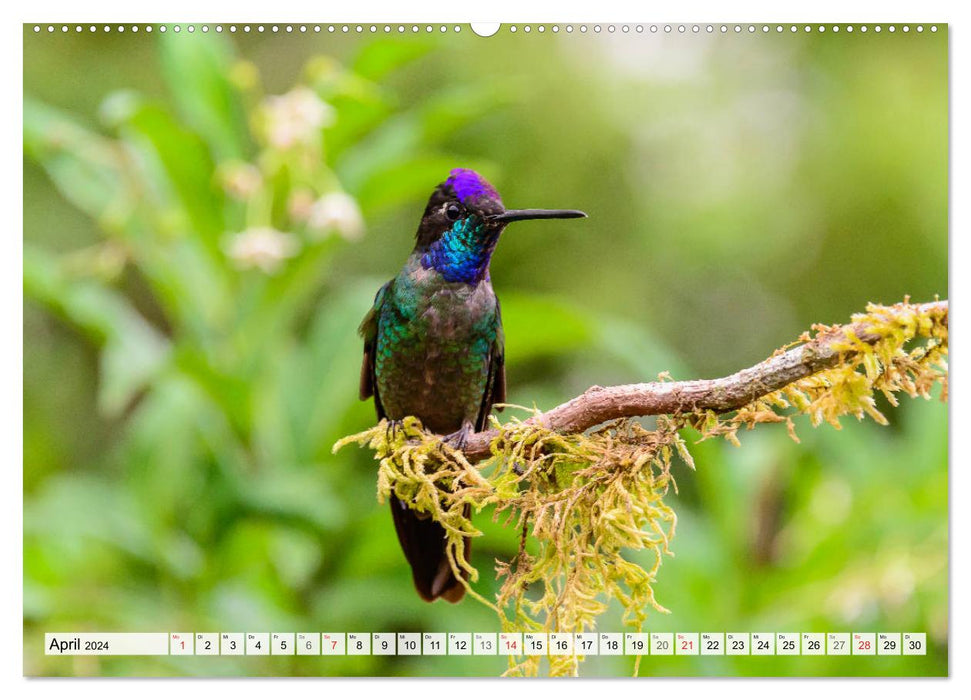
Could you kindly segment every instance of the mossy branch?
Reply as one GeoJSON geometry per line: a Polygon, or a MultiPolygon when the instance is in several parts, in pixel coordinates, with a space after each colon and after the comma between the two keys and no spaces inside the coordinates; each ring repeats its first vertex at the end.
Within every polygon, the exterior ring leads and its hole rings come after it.
{"type": "MultiPolygon", "coordinates": [[[[593,386],[580,395],[546,412],[534,416],[525,422],[565,434],[581,432],[606,422],[620,418],[713,411],[719,413],[734,411],[800,380],[847,362],[854,356],[866,356],[866,350],[891,335],[923,335],[935,323],[947,329],[948,300],[919,304],[902,303],[892,306],[869,305],[867,314],[858,314],[848,326],[814,326],[815,338],[803,333],[796,348],[779,350],[763,362],[723,378],[672,382],[650,382],[607,387],[593,386]]],[[[492,456],[491,444],[499,438],[499,429],[491,429],[471,435],[463,450],[466,458],[473,462],[492,456]]]]}
{"type": "MultiPolygon", "coordinates": [[[[889,306],[870,305],[846,326],[818,326],[758,365],[721,379],[678,382],[667,381],[592,389],[553,410],[502,424],[491,416],[494,429],[477,434],[460,452],[428,432],[412,417],[395,426],[385,423],[338,441],[334,449],[353,443],[369,446],[378,461],[378,499],[384,501],[393,495],[417,511],[426,513],[445,528],[449,563],[472,597],[496,611],[503,631],[581,632],[592,629],[612,598],[621,602],[624,623],[639,631],[650,611],[667,612],[654,596],[653,585],[676,529],[677,515],[665,500],[670,488],[677,488],[670,470],[675,456],[695,467],[681,429],[693,428],[702,440],[720,436],[738,445],[737,431],[763,423],[784,423],[795,440],[794,415],[806,414],[814,425],[826,422],[838,428],[840,416],[870,417],[882,424],[887,422],[875,405],[878,391],[894,406],[899,394],[929,398],[934,384],[941,384],[941,399],[947,398],[948,302],[904,303],[889,306]],[[520,546],[514,559],[495,562],[502,583],[493,603],[472,588],[479,574],[464,556],[464,539],[481,535],[467,514],[470,506],[476,514],[487,508],[518,533],[520,546]],[[638,424],[633,416],[657,416],[651,429],[638,424]]],[[[577,675],[580,656],[548,658],[550,675],[577,675]]],[[[541,657],[511,657],[508,674],[538,674],[541,657]]]]}

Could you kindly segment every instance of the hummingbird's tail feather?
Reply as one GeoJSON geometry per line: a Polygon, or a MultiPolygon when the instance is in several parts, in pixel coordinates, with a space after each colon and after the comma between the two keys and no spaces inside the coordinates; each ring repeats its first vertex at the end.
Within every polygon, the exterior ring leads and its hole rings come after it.
{"type": "MultiPolygon", "coordinates": [[[[430,602],[440,597],[452,603],[460,601],[465,593],[465,584],[456,578],[450,566],[446,552],[447,540],[444,528],[428,516],[417,513],[401,500],[393,497],[390,504],[394,522],[400,545],[412,569],[413,579],[416,590],[423,599],[430,602]]],[[[464,556],[469,559],[471,542],[467,537],[464,541],[464,556]]],[[[464,515],[469,518],[471,508],[466,505],[464,515]]]]}

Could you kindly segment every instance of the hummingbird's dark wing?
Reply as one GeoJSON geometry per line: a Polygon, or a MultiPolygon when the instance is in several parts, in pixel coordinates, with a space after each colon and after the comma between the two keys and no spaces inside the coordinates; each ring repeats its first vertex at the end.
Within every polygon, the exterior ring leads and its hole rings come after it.
{"type": "MultiPolygon", "coordinates": [[[[429,602],[441,597],[451,602],[457,602],[464,596],[465,588],[453,575],[445,553],[446,539],[445,530],[427,514],[420,514],[410,509],[408,505],[396,497],[391,497],[390,504],[394,522],[399,541],[412,570],[415,587],[422,598],[429,602]]],[[[359,327],[359,333],[364,341],[364,354],[361,371],[359,393],[361,401],[373,396],[376,413],[379,420],[387,417],[379,395],[375,369],[375,359],[379,318],[384,301],[392,289],[394,280],[390,280],[378,291],[373,305],[359,327]]],[[[467,539],[464,544],[466,560],[469,556],[470,544],[467,539]]],[[[469,518],[470,508],[466,505],[465,514],[469,518]]]]}
{"type": "Polygon", "coordinates": [[[391,289],[394,282],[393,278],[380,288],[375,297],[374,304],[361,323],[358,330],[364,341],[364,355],[361,369],[359,395],[362,401],[372,396],[379,421],[386,416],[378,394],[375,370],[375,357],[378,328],[378,319],[384,298],[391,289]]]}
{"type": "MultiPolygon", "coordinates": [[[[487,428],[489,414],[494,404],[499,403],[504,403],[506,399],[506,380],[504,362],[504,336],[498,299],[496,299],[496,328],[495,339],[490,349],[490,354],[488,360],[488,377],[482,402],[475,427],[478,432],[487,428]]],[[[496,412],[501,411],[503,407],[498,407],[496,412]]]]}

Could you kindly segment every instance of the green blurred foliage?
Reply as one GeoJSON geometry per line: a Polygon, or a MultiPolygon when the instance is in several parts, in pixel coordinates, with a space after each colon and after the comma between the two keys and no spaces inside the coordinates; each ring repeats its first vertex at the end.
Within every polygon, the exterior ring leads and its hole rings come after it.
{"type": "MultiPolygon", "coordinates": [[[[924,300],[947,293],[947,36],[937,35],[658,36],[632,35],[365,36],[35,35],[25,27],[24,629],[26,673],[136,675],[498,675],[504,658],[385,657],[53,658],[40,653],[44,631],[490,631],[494,616],[477,603],[425,605],[414,593],[385,508],[374,502],[374,467],[365,451],[330,454],[333,441],[372,422],[372,408],[356,398],[361,346],[355,330],[378,286],[402,264],[427,193],[454,166],[477,167],[494,181],[510,206],[576,207],[590,213],[587,221],[510,229],[491,271],[503,305],[511,402],[548,408],[590,385],[649,379],[667,369],[677,378],[713,376],[756,362],[815,322],[840,322],[870,301],[924,300]],[[367,225],[361,238],[353,206],[327,218],[313,208],[331,193],[349,194],[367,225]]],[[[664,562],[655,594],[673,613],[649,617],[655,631],[927,631],[927,657],[650,657],[641,673],[688,675],[945,675],[948,627],[947,408],[920,400],[886,411],[893,425],[849,424],[840,432],[799,423],[799,445],[771,426],[743,436],[742,448],[705,442],[693,449],[698,471],[678,470],[676,557],[664,562]]],[[[488,596],[494,559],[513,555],[518,537],[483,516],[473,558],[488,596]]],[[[585,675],[630,674],[633,659],[602,657],[584,663],[585,675]]],[[[620,630],[616,612],[601,629],[620,630]]]]}

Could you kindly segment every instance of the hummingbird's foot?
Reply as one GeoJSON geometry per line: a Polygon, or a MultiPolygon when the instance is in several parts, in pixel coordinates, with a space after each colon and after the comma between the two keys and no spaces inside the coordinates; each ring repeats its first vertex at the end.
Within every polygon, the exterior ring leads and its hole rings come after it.
{"type": "Polygon", "coordinates": [[[459,451],[464,450],[469,438],[475,431],[471,422],[465,422],[460,430],[447,435],[443,437],[443,441],[453,448],[459,451]]]}
{"type": "Polygon", "coordinates": [[[386,431],[386,438],[388,442],[394,441],[397,437],[398,431],[403,429],[403,421],[399,420],[393,420],[389,419],[387,422],[386,431]]]}

